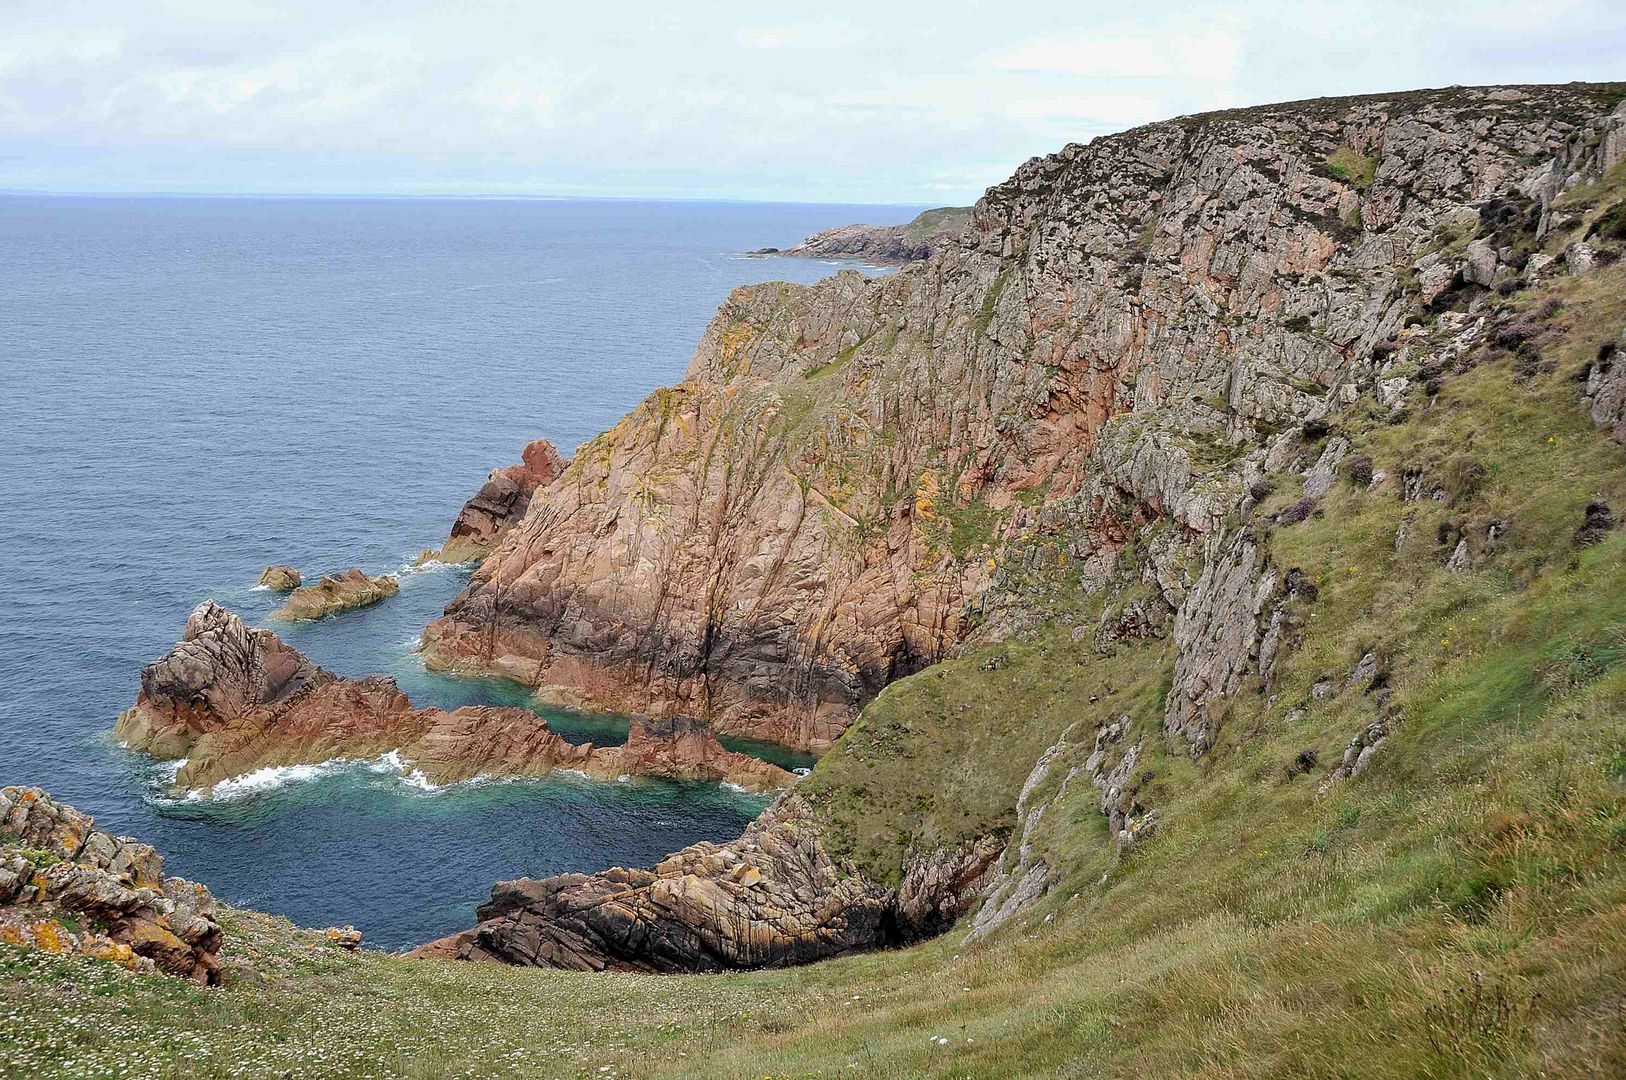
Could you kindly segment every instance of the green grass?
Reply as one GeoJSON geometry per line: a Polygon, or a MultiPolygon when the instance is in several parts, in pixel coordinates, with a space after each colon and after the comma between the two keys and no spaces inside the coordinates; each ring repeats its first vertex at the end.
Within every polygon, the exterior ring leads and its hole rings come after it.
{"type": "Polygon", "coordinates": [[[1335,177],[1363,190],[1369,187],[1373,182],[1378,161],[1376,157],[1364,155],[1348,144],[1342,144],[1326,160],[1328,169],[1335,177]]]}

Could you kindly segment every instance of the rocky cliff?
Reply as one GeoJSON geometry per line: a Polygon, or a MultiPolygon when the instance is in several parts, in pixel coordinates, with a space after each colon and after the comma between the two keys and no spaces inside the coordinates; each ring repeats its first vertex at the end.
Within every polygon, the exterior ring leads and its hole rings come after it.
{"type": "Polygon", "coordinates": [[[942,246],[953,241],[967,226],[970,216],[969,208],[948,207],[925,211],[904,225],[883,226],[851,224],[822,231],[785,250],[760,252],[796,257],[851,259],[882,265],[897,265],[927,259],[942,246]]]}
{"type": "Polygon", "coordinates": [[[473,929],[421,947],[413,954],[421,958],[487,959],[522,965],[573,969],[668,972],[786,966],[868,949],[901,945],[946,928],[972,905],[1001,848],[991,839],[947,856],[915,862],[899,888],[880,887],[829,855],[815,819],[801,799],[787,794],[754,821],[739,840],[723,845],[701,843],[674,854],[650,870],[617,868],[591,875],[578,873],[498,883],[473,929]]]}
{"type": "MultiPolygon", "coordinates": [[[[969,876],[993,894],[979,921],[984,934],[1033,902],[1054,878],[1028,833],[1072,787],[1093,791],[1117,844],[1135,846],[1158,828],[1143,763],[1171,748],[1192,759],[1211,753],[1243,688],[1269,687],[1278,658],[1300,638],[1316,581],[1272,552],[1271,529],[1304,521],[1351,474],[1418,499],[1471,482],[1428,475],[1433,465],[1377,477],[1339,426],[1404,419],[1416,384],[1431,395],[1493,340],[1535,357],[1548,313],[1500,314],[1506,297],[1618,259],[1620,243],[1601,241],[1612,212],[1577,197],[1626,159],[1626,87],[1453,89],[1288,105],[1173,120],[1033,160],[981,200],[961,241],[887,279],[843,273],[813,286],[767,285],[736,290],[708,329],[685,377],[583,449],[424,636],[431,664],[522,677],[544,694],[703,719],[715,727],[813,748],[830,744],[884,685],[940,659],[1048,625],[1101,656],[1144,640],[1170,665],[1158,675],[1157,731],[1108,706],[1126,691],[1106,675],[1079,724],[1042,722],[1054,743],[1023,762],[989,823],[838,878],[883,910],[917,866],[943,866],[980,844],[1007,845],[998,865],[969,876]]],[[[760,897],[726,883],[736,864],[703,850],[655,868],[503,888],[462,953],[570,966],[726,966],[790,962],[810,921],[761,930],[760,897]],[[695,935],[732,919],[752,930],[743,946],[695,935]]],[[[835,862],[861,847],[880,803],[898,804],[896,846],[967,812],[917,789],[877,791],[908,743],[912,717],[885,714],[841,757],[850,774],[816,770],[798,836],[835,862]]],[[[1507,520],[1451,524],[1448,572],[1468,572],[1495,550],[1507,520]]],[[[1615,423],[1614,360],[1603,352],[1581,377],[1597,423],[1615,423]]],[[[939,870],[909,888],[916,903],[958,913],[962,875],[939,870]]],[[[1326,680],[1322,699],[1349,686],[1387,700],[1376,652],[1326,680]]],[[[1349,743],[1350,775],[1397,722],[1380,711],[1349,743]]],[[[831,952],[889,942],[886,931],[852,933],[864,916],[829,937],[831,952]]],[[[815,883],[791,891],[815,911],[828,890],[815,883]]],[[[774,865],[763,879],[815,882],[774,865]]]]}
{"type": "Polygon", "coordinates": [[[881,687],[976,640],[996,640],[1034,618],[1023,584],[1039,573],[1066,573],[1088,594],[1124,578],[1139,586],[1102,635],[1170,633],[1177,649],[1167,725],[1199,753],[1216,726],[1207,706],[1259,660],[1280,581],[1234,521],[1255,483],[1289,463],[1299,429],[1345,406],[1384,375],[1389,342],[1423,314],[1525,273],[1561,272],[1582,250],[1530,268],[1531,255],[1560,222],[1553,201],[1568,187],[1611,166],[1622,154],[1618,86],[1452,89],[1304,103],[1182,118],[1036,157],[978,201],[965,234],[928,260],[876,281],[849,271],[808,287],[777,283],[737,289],[706,331],[683,383],[651,396],[533,497],[530,508],[423,639],[433,667],[502,673],[534,684],[544,696],[624,711],[699,717],[719,729],[815,748],[828,746],[881,687]]]}
{"type": "Polygon", "coordinates": [[[523,448],[521,464],[495,469],[484,485],[465,504],[452,525],[448,539],[439,550],[423,554],[448,562],[464,562],[483,556],[494,546],[500,536],[525,515],[534,491],[549,484],[564,470],[567,463],[548,439],[536,439],[523,448]]]}
{"type": "Polygon", "coordinates": [[[235,615],[207,601],[193,612],[175,649],[143,670],[137,703],[119,717],[114,733],[126,746],[162,759],[182,759],[174,783],[179,790],[199,790],[261,768],[388,755],[432,784],[448,784],[481,775],[542,775],[561,767],[608,779],[630,774],[731,783],[753,791],[785,787],[794,781],[792,774],[750,756],[724,750],[710,730],[670,720],[653,724],[638,718],[625,748],[572,744],[549,729],[545,720],[528,709],[468,705],[452,711],[415,708],[390,678],[348,680],[322,669],[267,630],[249,628],[235,615]]]}

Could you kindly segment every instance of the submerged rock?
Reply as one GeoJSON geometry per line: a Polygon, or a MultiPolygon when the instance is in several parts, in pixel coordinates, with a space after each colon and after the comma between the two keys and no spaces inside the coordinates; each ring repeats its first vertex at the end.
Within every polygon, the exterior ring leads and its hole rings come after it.
{"type": "Polygon", "coordinates": [[[219,982],[222,931],[212,916],[213,900],[207,888],[163,873],[163,858],[149,845],[94,829],[93,818],[55,800],[37,787],[0,788],[0,941],[64,955],[87,955],[107,960],[133,971],[160,971],[209,986],[219,982]]]}
{"type": "Polygon", "coordinates": [[[992,839],[913,861],[899,888],[888,888],[871,881],[827,852],[819,826],[802,798],[787,794],[763,813],[737,841],[726,844],[700,843],[677,852],[649,870],[616,868],[592,875],[570,874],[498,883],[473,929],[427,944],[409,954],[422,958],[458,958],[567,969],[678,972],[786,966],[909,941],[940,931],[969,909],[1000,848],[992,839]]]}
{"type": "Polygon", "coordinates": [[[789,785],[792,775],[749,756],[725,751],[711,735],[656,731],[637,735],[634,749],[570,744],[528,708],[465,706],[452,711],[415,708],[391,678],[348,680],[324,670],[268,630],[248,628],[239,617],[209,601],[193,612],[175,649],[143,670],[137,703],[119,717],[114,733],[128,747],[162,759],[183,759],[174,781],[178,789],[201,789],[263,768],[395,755],[400,766],[439,786],[483,775],[543,775],[560,766],[607,778],[629,773],[727,781],[756,790],[789,785]]]}
{"type": "Polygon", "coordinates": [[[373,604],[400,591],[398,580],[392,575],[368,576],[357,567],[336,575],[324,575],[316,585],[296,588],[290,593],[283,607],[276,612],[279,617],[292,621],[308,621],[373,604]]]}
{"type": "Polygon", "coordinates": [[[296,568],[286,565],[268,566],[259,577],[257,585],[279,592],[288,592],[299,587],[302,583],[302,576],[296,568]]]}

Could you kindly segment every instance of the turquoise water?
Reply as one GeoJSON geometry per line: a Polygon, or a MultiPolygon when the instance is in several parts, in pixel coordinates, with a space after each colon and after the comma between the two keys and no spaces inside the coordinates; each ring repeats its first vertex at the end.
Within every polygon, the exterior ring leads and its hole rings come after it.
{"type": "MultiPolygon", "coordinates": [[[[531,438],[548,435],[566,452],[611,424],[653,387],[679,380],[702,328],[731,286],[774,278],[813,281],[833,268],[813,261],[743,259],[734,254],[854,220],[908,220],[916,208],[555,201],[100,198],[0,196],[0,249],[6,256],[0,324],[0,784],[35,783],[96,816],[101,826],[157,844],[172,871],[204,882],[225,898],[318,926],[353,922],[376,947],[399,948],[466,926],[496,879],[647,863],[694,840],[732,837],[763,803],[712,785],[595,782],[567,776],[424,791],[365,764],[272,777],[229,800],[190,804],[161,796],[162,769],[115,746],[108,731],[135,696],[140,668],[169,649],[193,606],[211,597],[260,624],[277,599],[251,585],[265,564],[288,561],[309,574],[353,566],[399,573],[416,551],[439,543],[463,500],[531,438]]],[[[499,680],[450,678],[423,671],[412,651],[417,634],[461,587],[465,570],[402,573],[400,594],[366,610],[278,631],[321,664],[344,675],[393,674],[418,705],[524,704],[524,689],[499,680]]],[[[549,711],[552,724],[573,741],[619,742],[625,721],[549,711]]],[[[792,766],[807,760],[762,746],[736,745],[792,766]]]]}

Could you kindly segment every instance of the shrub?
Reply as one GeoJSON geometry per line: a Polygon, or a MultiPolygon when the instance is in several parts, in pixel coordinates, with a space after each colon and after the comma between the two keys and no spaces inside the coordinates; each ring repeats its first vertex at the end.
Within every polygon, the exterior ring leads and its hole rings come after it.
{"type": "Polygon", "coordinates": [[[1316,509],[1317,501],[1314,497],[1307,496],[1281,512],[1278,519],[1282,524],[1293,525],[1304,521],[1309,518],[1316,509]]]}

